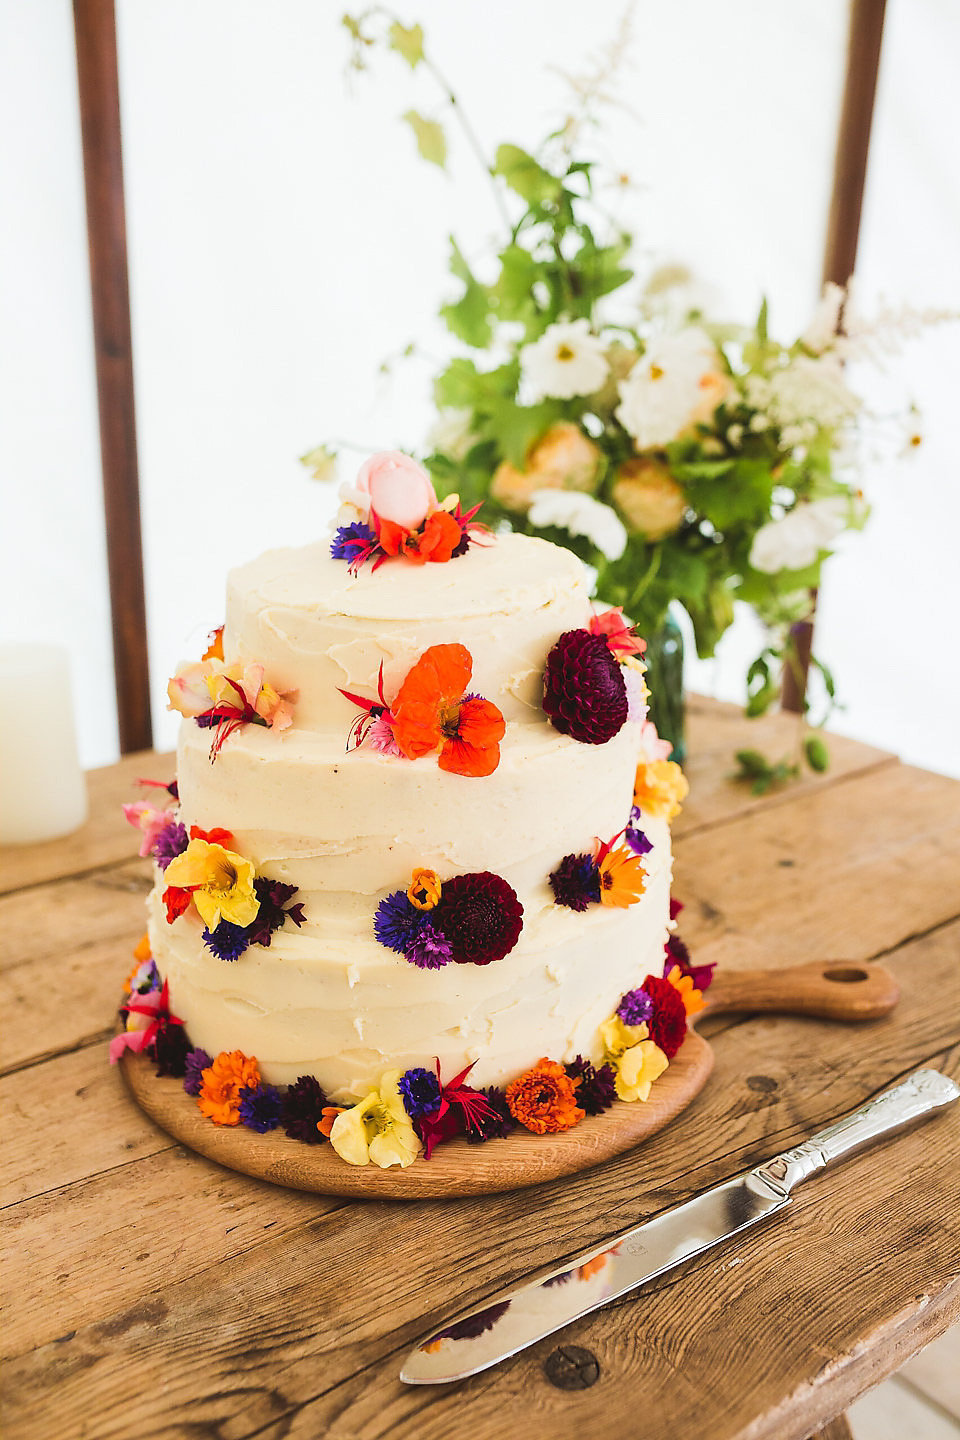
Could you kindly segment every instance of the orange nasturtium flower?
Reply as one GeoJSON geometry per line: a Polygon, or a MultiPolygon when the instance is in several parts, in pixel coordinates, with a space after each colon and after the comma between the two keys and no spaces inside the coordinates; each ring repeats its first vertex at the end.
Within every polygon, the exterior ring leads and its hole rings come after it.
{"type": "Polygon", "coordinates": [[[408,530],[392,521],[381,519],[379,523],[378,538],[381,549],[388,555],[402,554],[416,564],[432,563],[442,563],[450,560],[463,539],[461,527],[447,511],[438,508],[428,516],[419,530],[408,530]]]}
{"type": "Polygon", "coordinates": [[[706,1002],[700,990],[695,988],[692,976],[683,974],[679,965],[674,965],[665,977],[679,994],[688,1017],[699,1012],[705,1008],[706,1002]]]}
{"type": "Polygon", "coordinates": [[[476,777],[489,775],[496,769],[500,758],[499,743],[505,732],[503,716],[495,705],[480,697],[464,698],[472,673],[472,657],[464,645],[452,643],[430,646],[408,673],[391,708],[395,741],[406,758],[414,759],[439,750],[438,768],[452,773],[476,777]]]}

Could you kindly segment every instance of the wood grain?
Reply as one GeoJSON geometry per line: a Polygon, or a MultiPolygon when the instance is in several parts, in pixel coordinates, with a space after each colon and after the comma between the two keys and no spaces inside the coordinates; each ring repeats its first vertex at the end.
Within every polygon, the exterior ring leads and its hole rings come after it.
{"type": "Polygon", "coordinates": [[[80,829],[67,836],[46,842],[0,849],[0,895],[28,887],[56,881],[127,861],[137,854],[138,837],[122,817],[122,803],[163,794],[153,789],[140,789],[136,783],[139,777],[168,782],[174,777],[175,755],[147,750],[127,755],[117,764],[87,771],[87,782],[90,805],[89,818],[80,829]]]}
{"type": "MultiPolygon", "coordinates": [[[[126,1303],[108,1319],[79,1323],[70,1339],[33,1350],[8,1366],[11,1436],[62,1436],[62,1415],[86,1416],[89,1436],[125,1436],[130,1422],[130,1356],[138,1354],[137,1434],[179,1434],[198,1424],[230,1440],[281,1420],[292,1434],[377,1435],[372,1416],[379,1395],[402,1434],[455,1435],[458,1404],[474,1435],[508,1434],[467,1389],[420,1397],[421,1411],[393,1410],[398,1353],[465,1304],[581,1249],[793,1143],[919,1064],[938,1058],[960,1030],[956,986],[949,1004],[929,1005],[929,995],[945,996],[955,968],[960,924],[903,948],[889,963],[898,980],[922,974],[890,1018],[844,1031],[839,1053],[836,1026],[814,1020],[768,1017],[736,1024],[717,1040],[715,1080],[675,1124],[637,1151],[582,1176],[516,1194],[409,1206],[380,1202],[345,1206],[306,1222],[295,1240],[267,1241],[216,1266],[216,1284],[198,1268],[192,1280],[169,1282],[161,1267],[127,1265],[126,1303]]],[[[739,1287],[740,1266],[695,1271],[676,1317],[675,1334],[696,1331],[684,1364],[698,1379],[684,1382],[648,1335],[638,1355],[633,1332],[610,1331],[601,1359],[633,1394],[636,1376],[651,1407],[649,1437],[703,1434],[696,1428],[663,1429],[685,1385],[709,1400],[734,1337],[715,1313],[736,1302],[750,1313],[736,1321],[743,1342],[769,1358],[765,1395],[773,1394],[780,1347],[759,1342],[799,1271],[809,1293],[819,1287],[821,1309],[833,1293],[823,1282],[846,1242],[839,1236],[819,1266],[814,1249],[824,1222],[841,1207],[842,1226],[853,1227],[850,1196],[869,1204],[873,1232],[891,1204],[888,1168],[877,1169],[869,1186],[846,1178],[870,1156],[817,1180],[820,1208],[798,1233],[785,1231],[764,1262],[766,1310],[751,1307],[752,1282],[739,1287]],[[710,1323],[696,1318],[709,1305],[710,1323]]],[[[925,1187],[929,1169],[939,1178],[929,1194],[937,1215],[960,1213],[960,1182],[950,1147],[930,1149],[929,1140],[897,1167],[925,1187]]],[[[880,1295],[872,1268],[866,1281],[877,1309],[890,1304],[891,1285],[920,1274],[943,1249],[941,1232],[914,1233],[907,1265],[880,1295]]],[[[543,1411],[558,1433],[604,1435],[567,1410],[555,1411],[534,1368],[523,1382],[536,1401],[522,1408],[525,1430],[543,1411]]],[[[817,1349],[815,1327],[789,1300],[791,1363],[816,1376],[835,1349],[817,1349]]],[[[19,1265],[56,1266],[58,1247],[49,1241],[30,1261],[20,1246],[8,1262],[8,1286],[17,1294],[19,1265]]],[[[494,1410],[517,1397],[510,1371],[502,1367],[487,1380],[494,1410]]],[[[838,1309],[853,1334],[860,1299],[855,1265],[843,1271],[850,1296],[838,1309]]],[[[190,1223],[182,1264],[195,1264],[216,1239],[190,1223]]],[[[189,1157],[184,1166],[183,1198],[191,1206],[209,1166],[189,1157]]],[[[97,1304],[98,1272],[94,1266],[72,1301],[76,1318],[97,1304]]],[[[934,1273],[927,1285],[929,1315],[960,1302],[934,1273]]],[[[147,1224],[183,1232],[182,1205],[157,1210],[147,1224]]],[[[673,1314],[676,1281],[664,1281],[653,1332],[673,1314]]],[[[249,1221],[269,1220],[277,1191],[257,1186],[260,1200],[249,1221]]],[[[105,1272],[117,1268],[117,1254],[92,1239],[87,1248],[105,1272]]],[[[922,1328],[923,1316],[912,1312],[903,1322],[905,1348],[922,1328]]],[[[900,1232],[888,1231],[881,1258],[888,1265],[900,1232]]],[[[103,1180],[123,1204],[117,1171],[103,1180]]],[[[598,1329],[580,1340],[601,1355],[598,1329]]],[[[934,1132],[928,1127],[902,1140],[912,1146],[934,1132]]],[[[753,1402],[738,1393],[735,1415],[753,1402]]],[[[817,1384],[830,1391],[826,1372],[817,1384]]]]}

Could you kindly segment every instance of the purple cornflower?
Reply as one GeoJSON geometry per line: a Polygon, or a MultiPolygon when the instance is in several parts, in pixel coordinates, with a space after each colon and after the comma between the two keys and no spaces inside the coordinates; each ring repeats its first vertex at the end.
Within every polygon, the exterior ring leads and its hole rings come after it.
{"type": "Polygon", "coordinates": [[[377,940],[383,945],[405,956],[422,929],[428,922],[427,913],[416,909],[404,891],[397,890],[380,901],[374,919],[374,932],[377,940]]]}
{"type": "Polygon", "coordinates": [[[183,1086],[186,1093],[193,1096],[199,1095],[203,1083],[202,1074],[203,1070],[212,1066],[212,1057],[203,1049],[197,1048],[189,1051],[186,1056],[185,1063],[183,1086]]]}
{"type": "Polygon", "coordinates": [[[453,958],[453,948],[450,940],[427,919],[421,925],[419,932],[413,938],[405,952],[405,958],[411,963],[421,968],[438,969],[451,962],[453,958]]]}
{"type": "Polygon", "coordinates": [[[550,874],[549,879],[556,903],[579,912],[585,911],[589,903],[600,903],[600,882],[598,865],[591,854],[571,854],[564,857],[555,871],[550,874]]]}
{"type": "Polygon", "coordinates": [[[239,1116],[244,1125],[262,1134],[274,1129],[281,1123],[284,1108],[283,1095],[277,1087],[265,1083],[254,1088],[244,1087],[240,1092],[239,1116]]]}
{"type": "Polygon", "coordinates": [[[405,1072],[399,1082],[399,1090],[403,1098],[404,1107],[410,1117],[414,1120],[439,1109],[441,1102],[441,1088],[437,1074],[422,1067],[415,1067],[405,1072]]]}
{"type": "Polygon", "coordinates": [[[220,960],[234,962],[246,951],[250,943],[250,926],[244,927],[222,919],[212,932],[205,927],[202,933],[202,940],[207,946],[220,960]]]}
{"type": "Polygon", "coordinates": [[[332,558],[353,563],[371,546],[376,543],[376,535],[370,527],[362,522],[353,522],[336,530],[331,546],[331,554],[332,558]]]}

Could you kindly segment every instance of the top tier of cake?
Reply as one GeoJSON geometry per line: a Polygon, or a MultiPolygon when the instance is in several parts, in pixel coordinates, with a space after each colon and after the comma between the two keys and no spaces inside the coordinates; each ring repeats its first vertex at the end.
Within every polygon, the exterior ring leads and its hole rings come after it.
{"type": "Polygon", "coordinates": [[[475,666],[469,689],[496,704],[507,722],[543,722],[542,679],[545,657],[562,632],[587,625],[591,611],[584,567],[570,552],[533,537],[506,533],[444,565],[391,562],[352,576],[345,562],[331,558],[328,540],[295,549],[276,549],[231,572],[228,581],[224,650],[228,661],[260,662],[274,689],[299,691],[294,722],[298,729],[346,734],[357,707],[339,693],[340,688],[370,694],[382,660],[385,692],[389,700],[423,651],[433,644],[457,642],[469,649],[475,666]]]}

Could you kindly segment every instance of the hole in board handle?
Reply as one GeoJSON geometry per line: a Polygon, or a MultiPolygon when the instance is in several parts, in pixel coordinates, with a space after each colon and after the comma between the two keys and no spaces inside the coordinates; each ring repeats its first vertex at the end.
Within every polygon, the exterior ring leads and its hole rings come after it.
{"type": "Polygon", "coordinates": [[[823,976],[826,980],[839,983],[858,983],[869,979],[868,972],[863,968],[851,966],[836,966],[823,970],[823,976]]]}

